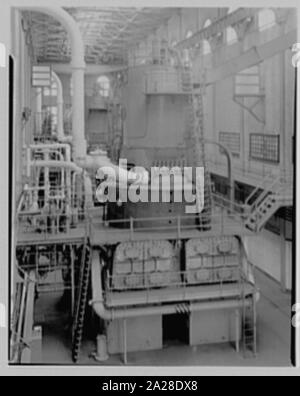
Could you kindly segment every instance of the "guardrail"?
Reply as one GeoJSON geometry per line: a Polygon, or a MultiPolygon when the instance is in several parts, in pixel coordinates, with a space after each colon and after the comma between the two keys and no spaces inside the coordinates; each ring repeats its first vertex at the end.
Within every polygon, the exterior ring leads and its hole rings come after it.
{"type": "MultiPolygon", "coordinates": [[[[152,290],[158,287],[165,288],[163,287],[182,288],[199,285],[208,285],[217,284],[221,285],[227,283],[236,283],[246,276],[240,264],[235,265],[213,266],[206,266],[201,268],[182,271],[161,271],[147,272],[130,274],[114,275],[106,274],[106,291],[111,292],[146,290],[152,290]],[[129,285],[121,285],[124,278],[129,285]],[[201,276],[207,276],[207,279],[200,280],[201,276]],[[199,279],[197,280],[194,275],[196,275],[199,279]]],[[[145,263],[145,268],[147,267],[147,263],[145,263]]]]}
{"type": "Polygon", "coordinates": [[[142,218],[127,218],[115,220],[104,220],[94,216],[90,218],[90,226],[95,228],[93,232],[104,230],[106,239],[112,234],[112,239],[116,232],[122,232],[128,234],[132,240],[141,233],[153,233],[158,232],[175,234],[176,238],[180,239],[190,232],[199,230],[206,231],[212,230],[214,233],[222,235],[226,232],[243,232],[245,220],[242,213],[235,213],[228,208],[224,209],[220,208],[219,213],[211,214],[167,216],[142,218]]]}
{"type": "MultiPolygon", "coordinates": [[[[66,234],[79,226],[86,227],[88,234],[92,233],[91,227],[104,230],[108,236],[111,233],[120,232],[129,233],[131,237],[140,232],[170,232],[177,235],[179,239],[186,233],[195,230],[212,230],[218,234],[231,231],[236,233],[239,227],[240,231],[244,230],[245,222],[245,213],[248,213],[245,206],[232,202],[222,195],[212,194],[212,210],[207,211],[199,214],[185,214],[155,217],[148,217],[109,219],[106,210],[106,206],[92,206],[87,205],[86,198],[80,195],[73,195],[69,197],[64,189],[52,190],[51,202],[45,203],[43,196],[39,197],[39,193],[42,193],[42,189],[28,191],[23,196],[22,201],[19,206],[16,218],[16,224],[19,233],[34,233],[46,236],[51,235],[66,234]]],[[[96,203],[95,197],[88,197],[88,202],[92,205],[96,203]]]]}

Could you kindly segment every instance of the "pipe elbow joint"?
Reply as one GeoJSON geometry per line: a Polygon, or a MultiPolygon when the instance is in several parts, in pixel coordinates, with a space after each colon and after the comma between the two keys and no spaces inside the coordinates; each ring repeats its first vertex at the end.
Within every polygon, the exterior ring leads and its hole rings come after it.
{"type": "Polygon", "coordinates": [[[93,309],[97,315],[98,316],[102,319],[105,320],[110,321],[114,319],[112,311],[106,309],[103,302],[91,302],[93,309]]]}

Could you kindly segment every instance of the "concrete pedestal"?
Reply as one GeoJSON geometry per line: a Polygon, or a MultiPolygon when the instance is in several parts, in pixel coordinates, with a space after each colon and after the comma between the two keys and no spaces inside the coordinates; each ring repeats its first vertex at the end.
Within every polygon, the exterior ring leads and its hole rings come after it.
{"type": "Polygon", "coordinates": [[[190,345],[194,346],[197,345],[227,342],[235,342],[240,339],[241,327],[240,319],[235,310],[210,310],[212,311],[194,312],[190,314],[190,345]]]}
{"type": "Polygon", "coordinates": [[[114,320],[108,325],[107,332],[108,352],[109,354],[124,353],[124,344],[125,342],[125,351],[130,352],[162,349],[163,344],[162,339],[162,316],[151,316],[149,317],[142,317],[126,319],[126,323],[124,325],[124,320],[114,320]]]}

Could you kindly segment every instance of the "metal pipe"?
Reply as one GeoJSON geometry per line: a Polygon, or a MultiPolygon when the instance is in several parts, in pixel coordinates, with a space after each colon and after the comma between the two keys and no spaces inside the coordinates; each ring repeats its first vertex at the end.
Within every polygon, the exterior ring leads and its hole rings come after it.
{"type": "Polygon", "coordinates": [[[61,7],[43,7],[35,6],[33,7],[20,7],[20,10],[35,11],[52,16],[54,18],[60,22],[70,35],[71,47],[71,64],[73,83],[72,110],[72,127],[73,143],[74,159],[85,157],[86,153],[85,127],[84,122],[84,75],[85,65],[84,54],[85,54],[82,36],[77,23],[71,15],[61,7]]]}
{"type": "Polygon", "coordinates": [[[35,161],[31,161],[31,166],[42,167],[50,168],[53,167],[59,168],[68,169],[75,172],[79,174],[81,174],[83,173],[83,169],[79,167],[73,162],[60,161],[52,160],[33,160],[35,161]]]}
{"type": "Polygon", "coordinates": [[[57,136],[59,141],[60,141],[65,138],[64,137],[64,133],[63,114],[63,107],[64,103],[63,98],[63,89],[61,81],[57,74],[52,70],[52,76],[57,86],[57,136]]]}
{"type": "Polygon", "coordinates": [[[234,203],[234,196],[235,198],[234,192],[235,194],[234,187],[234,179],[232,173],[232,166],[233,160],[232,155],[229,149],[224,145],[218,142],[211,140],[205,139],[204,143],[206,144],[210,144],[219,146],[222,150],[223,154],[225,155],[227,159],[228,171],[228,182],[230,190],[230,196],[229,198],[232,203],[234,203]]]}

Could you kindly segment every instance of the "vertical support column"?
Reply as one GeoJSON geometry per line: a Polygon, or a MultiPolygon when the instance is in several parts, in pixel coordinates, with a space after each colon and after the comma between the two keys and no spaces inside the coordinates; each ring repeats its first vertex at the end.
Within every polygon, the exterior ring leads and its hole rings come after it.
{"type": "MultiPolygon", "coordinates": [[[[286,133],[286,115],[285,111],[286,93],[285,76],[286,72],[285,61],[285,51],[282,51],[279,56],[280,84],[280,164],[281,176],[284,180],[286,176],[286,146],[287,142],[286,133]]],[[[285,34],[285,26],[281,22],[280,27],[281,34],[285,34]]]]}
{"type": "Polygon", "coordinates": [[[282,291],[286,292],[286,250],[285,231],[285,221],[284,219],[280,219],[280,253],[281,251],[280,260],[280,271],[281,283],[281,287],[282,291]]]}
{"type": "Polygon", "coordinates": [[[74,246],[72,245],[70,245],[71,264],[71,299],[72,313],[74,313],[75,301],[75,275],[74,258],[74,250],[73,252],[74,246]]]}
{"type": "MultiPolygon", "coordinates": [[[[44,168],[44,177],[45,195],[45,203],[47,204],[49,199],[50,191],[50,187],[49,172],[49,168],[50,167],[46,166],[44,168]]],[[[49,160],[49,152],[47,151],[45,151],[44,158],[45,162],[47,163],[49,160]]]]}
{"type": "Polygon", "coordinates": [[[253,317],[253,353],[255,357],[257,354],[257,314],[256,299],[256,295],[255,290],[252,295],[252,301],[253,307],[252,311],[253,317]]]}
{"type": "Polygon", "coordinates": [[[236,344],[235,343],[236,348],[236,352],[239,353],[240,351],[240,317],[240,309],[236,309],[235,312],[235,326],[236,344]]]}
{"type": "Polygon", "coordinates": [[[35,122],[34,128],[34,132],[37,134],[41,134],[42,130],[42,88],[36,88],[36,113],[34,122],[35,122]]]}
{"type": "Polygon", "coordinates": [[[247,171],[247,164],[246,162],[248,158],[248,156],[246,144],[246,138],[245,134],[246,130],[245,125],[245,116],[244,103],[244,99],[242,99],[243,103],[243,105],[244,106],[240,106],[240,115],[241,135],[241,155],[242,169],[243,173],[246,173],[247,171]]]}
{"type": "Polygon", "coordinates": [[[124,360],[124,364],[127,365],[127,322],[125,318],[123,321],[123,344],[124,360]]]}
{"type": "Polygon", "coordinates": [[[84,118],[85,114],[84,111],[84,98],[85,94],[84,87],[84,67],[76,67],[72,66],[73,92],[72,124],[73,146],[73,153],[75,160],[85,158],[86,154],[86,144],[84,126],[84,118]]]}

